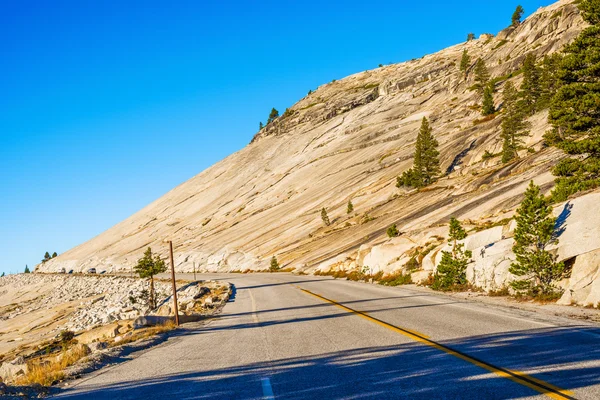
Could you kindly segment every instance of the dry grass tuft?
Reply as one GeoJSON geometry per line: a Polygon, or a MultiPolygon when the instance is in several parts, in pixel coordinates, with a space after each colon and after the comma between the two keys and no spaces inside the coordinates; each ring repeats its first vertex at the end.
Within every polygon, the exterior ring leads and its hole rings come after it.
{"type": "Polygon", "coordinates": [[[51,359],[38,359],[29,362],[28,369],[28,373],[21,377],[15,382],[19,385],[31,385],[38,384],[44,386],[49,386],[65,378],[64,370],[89,354],[82,345],[63,352],[59,357],[51,359]]]}

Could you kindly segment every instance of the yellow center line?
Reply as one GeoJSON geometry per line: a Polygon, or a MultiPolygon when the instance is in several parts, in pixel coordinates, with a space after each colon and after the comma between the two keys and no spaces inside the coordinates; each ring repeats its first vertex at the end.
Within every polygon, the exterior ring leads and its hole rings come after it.
{"type": "Polygon", "coordinates": [[[352,309],[337,302],[297,286],[302,291],[334,305],[349,312],[357,315],[378,325],[403,335],[418,342],[422,343],[482,368],[504,378],[509,379],[521,385],[528,387],[553,399],[574,399],[573,392],[557,387],[549,383],[530,376],[522,372],[498,367],[431,340],[428,336],[415,331],[393,325],[371,316],[364,312],[352,309]]]}

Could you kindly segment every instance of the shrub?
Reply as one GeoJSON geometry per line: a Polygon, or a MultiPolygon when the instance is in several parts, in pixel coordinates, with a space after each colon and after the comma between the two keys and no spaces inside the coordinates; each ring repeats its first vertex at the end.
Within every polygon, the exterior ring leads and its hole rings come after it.
{"type": "Polygon", "coordinates": [[[378,281],[379,285],[392,286],[396,286],[409,284],[413,284],[411,277],[409,273],[404,274],[402,271],[398,271],[398,272],[391,274],[385,276],[378,281]]]}
{"type": "Polygon", "coordinates": [[[472,255],[472,251],[464,250],[464,244],[459,242],[467,237],[467,233],[456,218],[452,217],[450,221],[449,232],[449,239],[452,243],[452,252],[442,251],[442,259],[434,276],[434,281],[431,287],[435,290],[455,290],[467,285],[466,274],[466,269],[472,255]]]}
{"type": "Polygon", "coordinates": [[[269,267],[270,272],[275,272],[279,270],[280,268],[280,266],[277,259],[275,255],[273,255],[270,262],[270,269],[269,267]]]}
{"type": "Polygon", "coordinates": [[[399,234],[399,230],[398,232],[396,224],[392,224],[387,230],[387,233],[388,237],[392,238],[393,237],[397,237],[399,234]]]}
{"type": "Polygon", "coordinates": [[[322,208],[321,213],[321,218],[323,222],[326,226],[329,226],[331,223],[328,216],[327,212],[325,208],[322,208]]]}
{"type": "Polygon", "coordinates": [[[351,200],[349,200],[347,206],[347,214],[351,214],[354,210],[354,208],[353,204],[351,200]]]}
{"type": "Polygon", "coordinates": [[[491,159],[497,156],[497,154],[494,154],[492,153],[488,150],[486,150],[483,155],[482,158],[482,160],[486,160],[491,159]]]}

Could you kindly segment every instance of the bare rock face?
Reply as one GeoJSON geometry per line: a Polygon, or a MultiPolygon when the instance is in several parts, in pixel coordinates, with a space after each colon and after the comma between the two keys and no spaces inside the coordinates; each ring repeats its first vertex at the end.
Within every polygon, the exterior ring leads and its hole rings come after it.
{"type": "Polygon", "coordinates": [[[577,256],[573,263],[571,276],[567,283],[565,292],[558,303],[566,305],[574,304],[578,304],[586,306],[598,306],[600,303],[600,249],[577,256]]]}
{"type": "MultiPolygon", "coordinates": [[[[486,35],[421,58],[360,73],[321,86],[292,106],[290,111],[258,132],[247,147],[221,161],[102,234],[35,268],[38,273],[95,267],[99,271],[129,271],[147,245],[166,257],[165,237],[174,240],[177,271],[192,272],[193,266],[202,271],[265,270],[274,254],[283,266],[308,271],[367,266],[387,272],[401,268],[407,260],[406,250],[421,247],[419,257],[423,270],[433,271],[450,215],[463,220],[499,220],[511,215],[531,179],[548,191],[554,179],[549,172],[562,153],[542,145],[542,135],[548,128],[546,110],[531,117],[531,134],[518,162],[502,166],[498,157],[484,159],[485,152],[498,153],[502,145],[499,137],[502,115],[490,120],[481,120],[479,94],[470,89],[474,82],[472,65],[466,80],[459,70],[461,55],[466,48],[474,62],[482,57],[494,77],[502,77],[496,86],[496,106],[501,107],[499,100],[507,79],[519,86],[521,78],[517,73],[526,55],[532,53],[539,57],[556,52],[578,35],[585,25],[572,1],[564,0],[537,11],[518,27],[504,29],[497,37],[486,35]],[[439,145],[441,165],[447,176],[425,190],[407,191],[395,188],[396,177],[411,166],[416,136],[423,116],[429,118],[439,145]],[[389,243],[385,231],[394,222],[403,236],[389,243]],[[325,206],[332,224],[325,227],[319,213],[325,206]],[[346,206],[351,199],[355,210],[347,215],[346,206]]],[[[489,288],[504,284],[509,277],[503,272],[510,260],[509,246],[493,231],[495,248],[489,248],[483,262],[474,264],[469,273],[471,278],[489,288]]],[[[566,243],[558,252],[569,253],[566,243]]]]}

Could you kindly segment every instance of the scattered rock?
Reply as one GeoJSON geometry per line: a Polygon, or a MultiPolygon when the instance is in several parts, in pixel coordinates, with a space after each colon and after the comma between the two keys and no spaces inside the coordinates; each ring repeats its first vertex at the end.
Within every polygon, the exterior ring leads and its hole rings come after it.
{"type": "Polygon", "coordinates": [[[92,353],[95,353],[102,350],[107,348],[108,346],[109,345],[105,342],[96,342],[88,344],[88,347],[92,353]]]}

